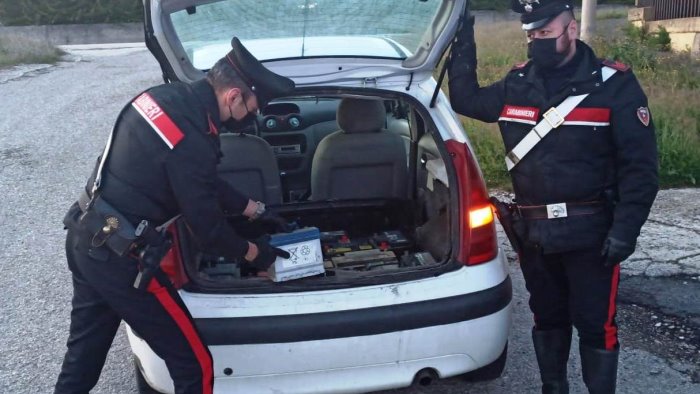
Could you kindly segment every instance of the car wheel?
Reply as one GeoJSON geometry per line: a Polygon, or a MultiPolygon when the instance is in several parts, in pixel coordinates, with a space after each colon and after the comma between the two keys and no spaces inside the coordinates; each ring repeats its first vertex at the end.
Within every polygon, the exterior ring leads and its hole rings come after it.
{"type": "Polygon", "coordinates": [[[493,380],[500,377],[505,367],[507,356],[508,345],[506,342],[504,349],[497,359],[491,363],[473,371],[463,374],[462,377],[469,382],[475,382],[493,380]]]}
{"type": "Polygon", "coordinates": [[[154,389],[148,384],[146,380],[141,371],[138,360],[134,357],[134,363],[136,380],[137,388],[139,394],[162,394],[161,392],[154,389]]]}

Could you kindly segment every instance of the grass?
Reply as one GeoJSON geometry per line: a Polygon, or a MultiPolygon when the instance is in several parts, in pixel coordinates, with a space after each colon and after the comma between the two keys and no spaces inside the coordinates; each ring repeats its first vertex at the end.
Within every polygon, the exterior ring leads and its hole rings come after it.
{"type": "Polygon", "coordinates": [[[52,64],[58,61],[63,54],[63,51],[50,45],[44,41],[34,40],[21,37],[9,37],[5,36],[0,38],[0,68],[8,67],[20,64],[52,64]]]}
{"type": "MultiPolygon", "coordinates": [[[[637,31],[629,26],[591,44],[599,57],[613,58],[631,65],[649,99],[649,105],[656,128],[659,157],[661,186],[665,188],[676,187],[699,186],[700,180],[700,73],[700,60],[687,53],[673,53],[660,50],[667,47],[663,32],[650,33],[637,31]]],[[[475,34],[478,46],[478,73],[480,85],[484,86],[501,79],[515,64],[526,60],[526,47],[524,35],[517,23],[502,22],[485,25],[477,25],[475,34]]],[[[463,124],[473,144],[489,188],[510,189],[510,181],[503,159],[505,153],[497,124],[488,124],[462,117],[463,124]]]]}

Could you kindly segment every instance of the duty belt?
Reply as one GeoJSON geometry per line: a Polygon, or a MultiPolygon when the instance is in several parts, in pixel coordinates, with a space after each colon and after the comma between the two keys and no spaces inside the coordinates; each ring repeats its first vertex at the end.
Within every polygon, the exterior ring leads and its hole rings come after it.
{"type": "Polygon", "coordinates": [[[589,215],[602,212],[605,206],[604,201],[590,201],[592,202],[574,203],[561,203],[542,205],[527,206],[517,205],[516,211],[525,219],[554,219],[563,218],[571,216],[589,215]]]}
{"type": "MultiPolygon", "coordinates": [[[[91,241],[92,246],[97,247],[101,246],[106,243],[114,252],[121,256],[128,252],[147,244],[158,244],[162,242],[163,230],[170,224],[179,217],[179,215],[168,221],[162,225],[157,227],[152,225],[147,221],[143,220],[135,227],[130,221],[110,205],[105,202],[100,204],[110,210],[109,213],[101,212],[97,214],[99,220],[92,220],[92,227],[96,226],[101,228],[87,228],[93,233],[93,237],[91,241]]],[[[78,200],[78,204],[84,216],[89,209],[96,210],[97,206],[89,207],[93,200],[86,190],[82,190],[78,200]]]]}

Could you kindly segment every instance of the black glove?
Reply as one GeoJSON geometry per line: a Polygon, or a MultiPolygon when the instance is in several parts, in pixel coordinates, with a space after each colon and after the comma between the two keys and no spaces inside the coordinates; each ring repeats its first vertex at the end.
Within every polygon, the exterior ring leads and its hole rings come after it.
{"type": "Polygon", "coordinates": [[[283,232],[288,233],[296,230],[298,226],[296,222],[289,222],[285,219],[273,211],[268,208],[258,217],[255,221],[261,224],[265,229],[269,233],[276,233],[283,232]]]}
{"type": "Polygon", "coordinates": [[[448,68],[450,99],[454,107],[455,103],[460,103],[471,100],[473,95],[478,89],[478,85],[476,72],[477,68],[476,47],[474,35],[474,17],[470,16],[463,20],[456,33],[455,40],[452,44],[448,61],[448,68]]]}
{"type": "Polygon", "coordinates": [[[279,248],[271,246],[269,243],[269,236],[264,236],[250,242],[254,243],[258,249],[258,254],[253,261],[249,262],[254,268],[261,270],[266,270],[273,264],[277,257],[281,257],[285,259],[289,259],[291,254],[279,248]]]}
{"type": "Polygon", "coordinates": [[[605,267],[612,267],[627,259],[635,251],[635,245],[617,239],[609,236],[605,241],[601,253],[603,257],[605,267]]]}
{"type": "Polygon", "coordinates": [[[457,32],[455,34],[455,42],[453,45],[453,51],[455,46],[458,47],[462,47],[470,45],[474,46],[474,15],[470,15],[465,19],[463,20],[461,25],[457,28],[457,32]]]}

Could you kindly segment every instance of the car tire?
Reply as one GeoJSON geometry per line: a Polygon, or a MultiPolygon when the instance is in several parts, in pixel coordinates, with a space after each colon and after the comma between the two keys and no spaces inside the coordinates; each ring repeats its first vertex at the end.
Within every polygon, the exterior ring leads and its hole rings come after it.
{"type": "Polygon", "coordinates": [[[164,394],[152,388],[147,382],[143,374],[139,365],[138,359],[134,358],[135,375],[136,379],[137,389],[139,394],[164,394]]]}
{"type": "Polygon", "coordinates": [[[502,352],[496,360],[489,364],[477,369],[464,374],[462,376],[466,381],[473,382],[477,382],[493,380],[499,378],[504,370],[507,358],[508,343],[507,342],[502,352]]]}

